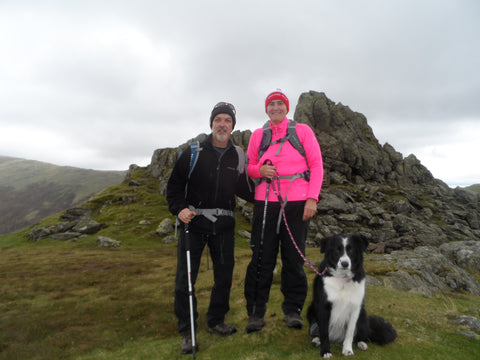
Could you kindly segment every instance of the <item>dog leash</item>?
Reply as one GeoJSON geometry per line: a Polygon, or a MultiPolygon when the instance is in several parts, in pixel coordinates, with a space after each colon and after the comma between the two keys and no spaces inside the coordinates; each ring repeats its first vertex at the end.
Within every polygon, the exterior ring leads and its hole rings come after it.
{"type": "Polygon", "coordinates": [[[278,173],[277,171],[274,177],[278,182],[279,191],[277,192],[274,181],[271,182],[272,188],[274,193],[277,197],[281,206],[281,210],[286,227],[291,240],[296,250],[299,254],[305,263],[320,277],[324,276],[327,271],[327,266],[321,273],[315,267],[306,257],[302,252],[296,242],[288,224],[285,213],[285,207],[280,192],[280,183],[278,173]]]}

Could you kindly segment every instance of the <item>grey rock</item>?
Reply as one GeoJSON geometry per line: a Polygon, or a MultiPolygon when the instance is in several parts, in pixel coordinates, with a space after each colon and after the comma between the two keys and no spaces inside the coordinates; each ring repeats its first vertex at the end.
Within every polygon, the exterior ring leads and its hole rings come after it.
{"type": "Polygon", "coordinates": [[[54,240],[58,240],[63,241],[75,239],[81,236],[82,234],[83,233],[75,232],[71,232],[67,231],[67,232],[53,234],[51,237],[54,240]]]}
{"type": "Polygon", "coordinates": [[[121,245],[121,241],[119,241],[112,239],[108,237],[100,236],[98,236],[97,239],[97,246],[100,247],[118,247],[121,245]]]}
{"type": "Polygon", "coordinates": [[[177,242],[177,238],[173,235],[167,235],[169,236],[165,236],[162,241],[165,244],[169,244],[177,242]]]}
{"type": "Polygon", "coordinates": [[[458,242],[452,242],[446,243],[441,245],[439,249],[441,253],[445,255],[448,259],[459,266],[463,268],[469,269],[480,273],[480,241],[460,241],[458,242]]]}
{"type": "Polygon", "coordinates": [[[479,333],[480,331],[480,319],[476,318],[477,317],[462,315],[457,318],[456,320],[456,324],[464,326],[475,332],[479,333]]]}
{"type": "Polygon", "coordinates": [[[173,222],[170,218],[166,218],[161,221],[156,230],[156,234],[157,234],[160,236],[165,236],[173,232],[174,230],[174,226],[173,222]]]}
{"type": "Polygon", "coordinates": [[[451,261],[436,248],[428,246],[422,246],[412,250],[405,250],[395,251],[385,255],[368,257],[373,261],[388,264],[396,269],[383,276],[377,277],[386,285],[390,285],[400,290],[417,292],[430,296],[437,292],[459,291],[461,290],[470,292],[476,295],[480,295],[480,283],[468,272],[455,264],[451,261]]]}

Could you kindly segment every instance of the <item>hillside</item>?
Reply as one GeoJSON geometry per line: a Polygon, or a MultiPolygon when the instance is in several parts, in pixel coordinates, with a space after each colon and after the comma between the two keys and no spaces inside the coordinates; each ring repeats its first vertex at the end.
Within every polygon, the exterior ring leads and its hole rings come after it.
{"type": "Polygon", "coordinates": [[[465,189],[479,193],[480,193],[480,184],[473,184],[475,185],[471,185],[465,188],[465,189]]]}
{"type": "Polygon", "coordinates": [[[123,179],[126,172],[122,171],[98,171],[62,166],[36,161],[0,156],[0,234],[10,233],[33,224],[43,218],[74,206],[86,200],[91,196],[103,190],[112,185],[120,183],[123,179]]]}
{"type": "MultiPolygon", "coordinates": [[[[158,191],[161,183],[150,175],[150,167],[131,169],[129,180],[109,188],[82,204],[82,208],[90,208],[92,220],[107,225],[95,234],[85,234],[69,241],[56,240],[48,236],[35,241],[29,240],[29,234],[37,229],[54,227],[73,210],[44,219],[33,227],[0,237],[0,359],[49,359],[118,360],[191,359],[180,355],[180,337],[176,331],[173,303],[177,243],[166,243],[167,237],[158,233],[158,224],[167,219],[174,220],[167,208],[165,199],[158,191]],[[98,244],[99,235],[122,242],[117,248],[101,248],[98,244]]],[[[432,297],[416,291],[397,290],[393,285],[374,280],[395,272],[419,276],[417,271],[400,269],[398,264],[381,265],[377,260],[384,255],[367,254],[365,267],[370,280],[367,286],[366,308],[369,313],[383,316],[393,324],[399,335],[395,342],[385,347],[370,345],[368,351],[355,351],[355,359],[381,360],[422,359],[447,360],[453,357],[468,360],[478,359],[478,334],[466,327],[461,319],[479,317],[480,296],[462,290],[437,292],[432,297]]],[[[247,320],[243,290],[243,281],[251,253],[246,237],[236,236],[236,260],[228,322],[237,326],[239,332],[232,337],[218,338],[208,333],[205,319],[213,273],[204,254],[196,286],[200,318],[197,334],[201,347],[197,359],[268,360],[320,359],[319,351],[311,346],[307,328],[293,331],[284,325],[281,314],[280,261],[274,279],[266,320],[268,324],[262,332],[247,335],[244,330],[247,320]]],[[[315,264],[323,258],[318,249],[309,248],[306,255],[315,264]]],[[[247,220],[238,215],[237,234],[251,228],[247,220]]],[[[333,345],[334,358],[341,358],[341,345],[333,345]]],[[[314,273],[306,267],[309,284],[313,281],[314,273]]]]}

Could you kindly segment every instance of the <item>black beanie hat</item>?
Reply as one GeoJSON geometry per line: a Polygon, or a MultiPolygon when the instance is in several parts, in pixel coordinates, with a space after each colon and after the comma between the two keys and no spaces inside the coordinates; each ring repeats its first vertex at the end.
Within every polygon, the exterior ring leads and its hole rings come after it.
{"type": "Polygon", "coordinates": [[[210,128],[212,128],[213,123],[213,119],[214,119],[216,115],[224,113],[230,115],[232,118],[233,123],[232,126],[232,130],[234,129],[236,122],[236,112],[235,108],[232,104],[225,102],[218,102],[214,107],[211,114],[210,119],[210,128]]]}

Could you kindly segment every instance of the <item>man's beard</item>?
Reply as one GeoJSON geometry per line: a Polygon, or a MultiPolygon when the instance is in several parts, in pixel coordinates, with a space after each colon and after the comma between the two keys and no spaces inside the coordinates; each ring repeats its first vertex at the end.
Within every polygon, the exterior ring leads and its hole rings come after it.
{"type": "Polygon", "coordinates": [[[220,142],[224,142],[228,140],[228,134],[226,132],[218,133],[220,132],[215,132],[214,137],[215,135],[216,140],[220,142]]]}

